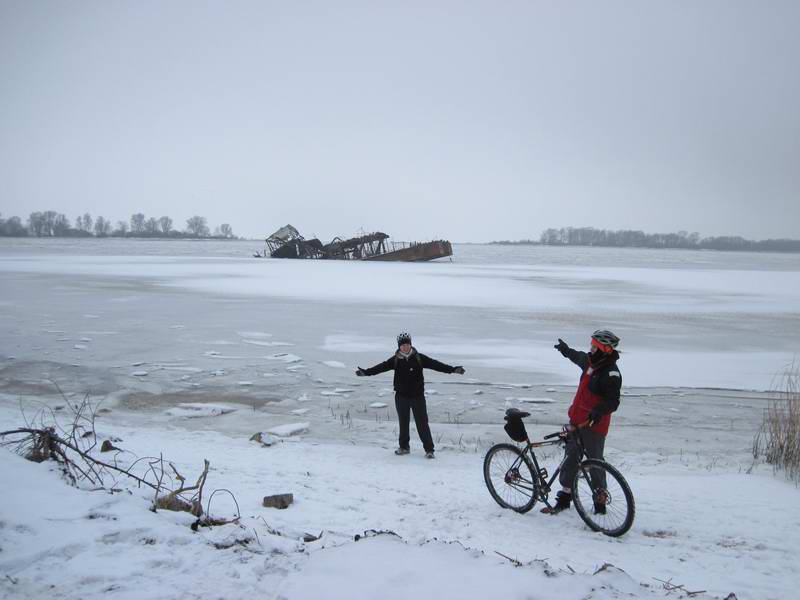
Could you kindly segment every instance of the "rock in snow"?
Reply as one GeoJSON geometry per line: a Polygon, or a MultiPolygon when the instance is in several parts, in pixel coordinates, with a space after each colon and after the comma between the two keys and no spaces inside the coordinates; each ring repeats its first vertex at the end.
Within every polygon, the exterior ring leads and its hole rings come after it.
{"type": "Polygon", "coordinates": [[[101,445],[101,447],[100,451],[103,452],[108,452],[110,451],[119,450],[119,448],[115,447],[111,442],[110,440],[104,440],[101,445]]]}
{"type": "Polygon", "coordinates": [[[284,494],[278,494],[264,497],[262,504],[265,507],[269,507],[281,509],[289,508],[287,507],[293,503],[293,494],[289,493],[284,494]]]}

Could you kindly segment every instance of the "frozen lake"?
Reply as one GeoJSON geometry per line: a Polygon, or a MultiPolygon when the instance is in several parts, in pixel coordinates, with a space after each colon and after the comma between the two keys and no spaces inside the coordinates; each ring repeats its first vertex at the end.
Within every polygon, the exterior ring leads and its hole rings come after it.
{"type": "Polygon", "coordinates": [[[309,374],[331,372],[330,361],[344,364],[347,372],[383,359],[393,351],[395,333],[408,330],[421,351],[468,369],[468,377],[480,380],[554,385],[575,383],[574,368],[551,349],[558,336],[577,348],[586,347],[589,333],[597,328],[611,328],[622,338],[622,366],[626,388],[661,386],[765,390],[795,356],[800,327],[800,262],[797,255],[620,249],[456,245],[454,260],[422,264],[256,260],[250,257],[260,242],[93,240],[0,240],[0,328],[3,340],[0,354],[22,360],[42,359],[105,368],[129,362],[167,363],[182,361],[206,370],[211,352],[228,368],[257,361],[288,347],[309,374]]]}

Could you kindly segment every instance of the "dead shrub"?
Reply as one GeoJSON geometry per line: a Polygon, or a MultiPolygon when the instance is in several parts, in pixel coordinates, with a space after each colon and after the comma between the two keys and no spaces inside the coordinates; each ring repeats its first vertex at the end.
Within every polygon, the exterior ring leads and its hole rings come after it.
{"type": "Polygon", "coordinates": [[[774,396],[765,410],[761,427],[753,442],[753,458],[762,457],[777,469],[782,469],[788,478],[800,484],[800,363],[793,361],[777,379],[773,392],[774,396]]]}
{"type": "Polygon", "coordinates": [[[188,483],[173,464],[160,456],[134,459],[131,454],[113,446],[109,440],[105,440],[99,452],[114,451],[114,455],[102,460],[96,454],[97,439],[95,424],[99,406],[91,402],[87,393],[81,402],[71,402],[62,392],[62,397],[70,410],[58,414],[43,405],[31,419],[21,410],[26,426],[6,431],[0,431],[0,448],[6,447],[33,462],[56,461],[71,484],[88,483],[94,489],[118,490],[118,478],[127,478],[139,485],[153,489],[152,511],[160,509],[189,512],[200,519],[199,524],[218,524],[239,521],[238,502],[228,490],[216,490],[209,498],[208,504],[216,491],[224,491],[232,495],[237,507],[237,515],[233,520],[214,519],[205,514],[201,506],[210,464],[206,459],[203,470],[194,485],[188,483]]]}

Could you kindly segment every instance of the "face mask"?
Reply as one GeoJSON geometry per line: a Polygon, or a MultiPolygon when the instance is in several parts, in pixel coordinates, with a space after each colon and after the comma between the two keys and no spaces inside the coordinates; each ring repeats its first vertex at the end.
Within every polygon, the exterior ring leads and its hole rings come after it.
{"type": "Polygon", "coordinates": [[[598,350],[589,355],[589,362],[593,365],[597,365],[608,359],[610,359],[611,355],[598,350]]]}

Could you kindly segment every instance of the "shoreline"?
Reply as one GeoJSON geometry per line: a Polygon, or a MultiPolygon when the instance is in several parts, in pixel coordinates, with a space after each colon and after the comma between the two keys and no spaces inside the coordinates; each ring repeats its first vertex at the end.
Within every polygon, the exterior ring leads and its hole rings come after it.
{"type": "MultiPolygon", "coordinates": [[[[62,409],[86,397],[116,418],[154,426],[200,429],[237,437],[296,422],[308,422],[316,440],[332,443],[349,440],[359,445],[384,445],[392,442],[396,431],[396,417],[390,377],[366,382],[305,377],[299,380],[281,373],[254,381],[213,381],[200,384],[187,379],[177,385],[158,379],[159,370],[142,377],[119,373],[119,369],[76,367],[49,362],[27,361],[9,365],[7,361],[0,366],[0,403],[7,406],[46,407],[62,409]],[[218,414],[223,407],[229,413],[218,414]]],[[[760,429],[762,417],[774,394],[745,391],[686,388],[645,387],[624,390],[619,410],[613,415],[614,433],[610,442],[631,451],[647,452],[658,447],[663,454],[673,454],[677,439],[684,439],[686,444],[703,439],[706,431],[717,431],[716,438],[702,443],[708,450],[741,462],[746,461],[752,441],[760,429]]],[[[462,445],[477,450],[485,450],[492,440],[501,441],[506,437],[502,429],[504,410],[512,406],[531,413],[528,429],[535,435],[552,432],[566,422],[566,414],[577,385],[516,384],[483,382],[468,382],[455,388],[438,379],[427,383],[427,405],[431,426],[439,444],[454,450],[462,445]]],[[[126,370],[153,366],[141,365],[126,370]]]]}

